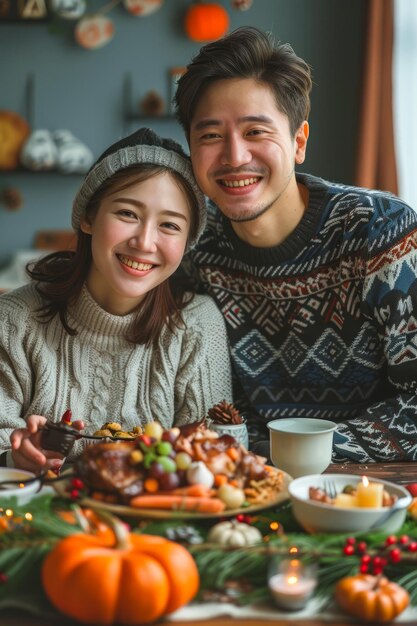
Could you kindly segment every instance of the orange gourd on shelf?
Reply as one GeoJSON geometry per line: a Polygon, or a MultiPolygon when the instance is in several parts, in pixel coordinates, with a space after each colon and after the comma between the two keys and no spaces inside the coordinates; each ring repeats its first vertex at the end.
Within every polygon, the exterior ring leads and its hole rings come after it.
{"type": "Polygon", "coordinates": [[[108,531],[98,532],[94,535],[83,533],[75,534],[60,540],[46,557],[42,566],[42,581],[45,592],[52,604],[64,614],[82,622],[93,624],[117,624],[137,625],[150,623],[162,616],[172,612],[191,601],[199,589],[199,574],[195,563],[189,552],[181,545],[162,537],[131,534],[120,520],[112,521],[114,535],[110,539],[108,531]]]}
{"type": "Polygon", "coordinates": [[[216,3],[203,3],[193,4],[186,12],[184,25],[186,34],[192,41],[203,42],[213,41],[225,35],[229,27],[229,17],[227,11],[220,5],[216,3]]]}
{"type": "Polygon", "coordinates": [[[383,576],[374,576],[366,574],[359,574],[341,579],[335,586],[335,598],[340,607],[349,614],[365,622],[389,623],[408,606],[410,600],[408,592],[401,586],[383,576]]]}

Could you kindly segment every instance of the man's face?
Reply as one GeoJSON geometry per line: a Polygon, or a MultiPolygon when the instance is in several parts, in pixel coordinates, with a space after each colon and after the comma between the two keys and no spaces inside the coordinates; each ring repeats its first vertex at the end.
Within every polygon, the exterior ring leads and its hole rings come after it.
{"type": "Polygon", "coordinates": [[[298,130],[295,137],[291,136],[288,117],[278,110],[274,96],[269,87],[252,79],[224,79],[211,84],[201,96],[190,126],[190,147],[192,163],[197,182],[204,193],[214,201],[227,218],[235,222],[252,221],[272,208],[278,208],[280,198],[288,200],[296,189],[294,166],[304,161],[309,126],[305,121],[298,130]]]}

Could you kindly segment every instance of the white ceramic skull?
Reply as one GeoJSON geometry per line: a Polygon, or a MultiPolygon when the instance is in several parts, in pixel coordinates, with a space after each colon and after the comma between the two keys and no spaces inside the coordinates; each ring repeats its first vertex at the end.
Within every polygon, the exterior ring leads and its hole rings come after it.
{"type": "Polygon", "coordinates": [[[60,171],[67,174],[72,173],[86,173],[93,163],[94,159],[92,152],[88,147],[79,140],[69,131],[64,129],[60,129],[55,131],[53,136],[58,150],[58,155],[57,166],[60,171]]]}
{"type": "Polygon", "coordinates": [[[51,10],[60,18],[72,20],[78,19],[85,13],[86,9],[86,4],[85,0],[50,0],[51,10]]]}
{"type": "Polygon", "coordinates": [[[28,169],[37,171],[44,170],[50,170],[56,167],[58,155],[57,149],[51,134],[48,130],[39,129],[32,132],[28,139],[23,146],[20,157],[21,163],[28,169]]]}

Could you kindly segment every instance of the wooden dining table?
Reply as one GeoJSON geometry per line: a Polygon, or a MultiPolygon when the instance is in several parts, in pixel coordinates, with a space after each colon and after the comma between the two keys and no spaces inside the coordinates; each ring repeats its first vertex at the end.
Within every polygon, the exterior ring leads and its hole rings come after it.
{"type": "MultiPolygon", "coordinates": [[[[342,464],[331,464],[324,473],[349,473],[387,480],[399,484],[417,483],[417,462],[400,462],[396,463],[342,464]]],[[[236,626],[240,624],[248,626],[329,626],[330,622],[316,617],[297,619],[299,618],[287,619],[280,617],[276,619],[248,618],[240,618],[221,617],[200,620],[186,621],[173,621],[163,620],[155,623],[159,626],[236,626]]],[[[30,615],[18,610],[8,610],[0,614],[0,626],[75,626],[76,622],[61,617],[57,620],[48,620],[30,615]]],[[[339,621],[332,620],[331,626],[353,626],[353,622],[348,619],[339,621]]],[[[416,621],[408,622],[401,622],[401,626],[416,626],[416,621]]]]}

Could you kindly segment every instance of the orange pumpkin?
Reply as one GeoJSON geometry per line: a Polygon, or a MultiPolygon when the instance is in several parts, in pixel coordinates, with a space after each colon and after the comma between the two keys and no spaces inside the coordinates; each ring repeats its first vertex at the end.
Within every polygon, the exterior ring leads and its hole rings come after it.
{"type": "Polygon", "coordinates": [[[189,602],[199,590],[199,574],[195,563],[189,552],[181,545],[158,536],[130,534],[119,520],[115,524],[114,535],[111,540],[107,533],[89,534],[75,534],[61,540],[45,558],[42,568],[42,580],[44,589],[50,601],[59,611],[79,621],[94,624],[146,624],[174,611],[189,602]]]}
{"type": "Polygon", "coordinates": [[[366,574],[356,574],[358,575],[343,578],[337,584],[335,590],[335,597],[338,604],[349,614],[366,622],[386,623],[391,621],[407,607],[410,601],[408,592],[398,584],[382,576],[374,576],[366,574]]]}
{"type": "Polygon", "coordinates": [[[216,3],[200,3],[192,5],[187,11],[184,24],[186,33],[189,38],[194,41],[201,42],[213,41],[225,35],[229,27],[229,17],[224,7],[216,3]]]}

